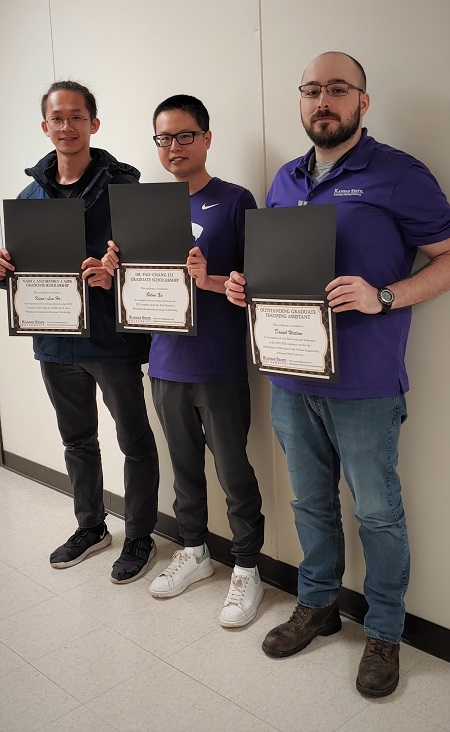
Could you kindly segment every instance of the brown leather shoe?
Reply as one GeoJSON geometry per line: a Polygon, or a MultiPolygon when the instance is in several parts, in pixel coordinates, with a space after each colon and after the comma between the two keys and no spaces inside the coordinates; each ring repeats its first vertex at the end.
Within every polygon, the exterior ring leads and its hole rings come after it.
{"type": "Polygon", "coordinates": [[[341,621],[336,601],[331,606],[324,608],[310,608],[298,603],[289,621],[276,627],[268,633],[262,645],[263,651],[268,655],[274,657],[284,657],[292,655],[304,649],[318,635],[327,636],[337,632],[341,629],[341,621]]]}
{"type": "Polygon", "coordinates": [[[363,695],[371,697],[380,697],[389,695],[396,689],[399,679],[399,644],[393,644],[389,642],[370,637],[367,637],[366,645],[364,651],[359,667],[356,683],[357,690],[363,695]]]}

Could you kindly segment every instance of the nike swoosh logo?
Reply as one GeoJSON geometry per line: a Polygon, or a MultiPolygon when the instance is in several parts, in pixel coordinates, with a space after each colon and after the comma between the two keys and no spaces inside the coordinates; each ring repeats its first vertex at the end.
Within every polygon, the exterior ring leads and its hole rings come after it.
{"type": "Polygon", "coordinates": [[[216,203],[214,204],[209,205],[203,204],[202,206],[202,210],[206,210],[210,208],[214,207],[221,204],[217,203],[216,203]]]}

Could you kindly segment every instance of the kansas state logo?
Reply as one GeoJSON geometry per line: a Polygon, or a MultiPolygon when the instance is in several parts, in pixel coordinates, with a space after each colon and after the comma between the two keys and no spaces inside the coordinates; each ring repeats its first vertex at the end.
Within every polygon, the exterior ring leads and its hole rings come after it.
{"type": "Polygon", "coordinates": [[[332,194],[336,197],[350,196],[351,197],[359,197],[363,195],[364,194],[364,190],[355,188],[349,189],[345,189],[335,188],[334,190],[334,194],[332,194]]]}

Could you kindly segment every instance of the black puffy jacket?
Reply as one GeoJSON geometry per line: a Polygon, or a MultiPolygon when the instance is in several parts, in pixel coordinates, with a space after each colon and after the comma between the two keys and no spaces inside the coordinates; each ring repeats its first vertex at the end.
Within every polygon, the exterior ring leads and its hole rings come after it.
{"type": "MultiPolygon", "coordinates": [[[[33,346],[36,360],[60,363],[77,363],[91,361],[139,360],[140,364],[148,361],[150,338],[146,335],[117,333],[115,327],[115,308],[113,287],[109,292],[100,287],[89,288],[90,338],[43,336],[33,336],[33,346]]],[[[130,165],[119,162],[105,150],[90,148],[92,160],[89,167],[86,185],[81,195],[84,203],[85,217],[86,258],[91,256],[100,259],[105,254],[108,239],[112,239],[108,190],[108,184],[127,183],[138,183],[140,172],[130,165]]],[[[18,195],[19,199],[33,199],[56,198],[62,195],[55,183],[57,168],[56,152],[51,152],[31,168],[26,169],[25,173],[35,180],[18,195]]]]}

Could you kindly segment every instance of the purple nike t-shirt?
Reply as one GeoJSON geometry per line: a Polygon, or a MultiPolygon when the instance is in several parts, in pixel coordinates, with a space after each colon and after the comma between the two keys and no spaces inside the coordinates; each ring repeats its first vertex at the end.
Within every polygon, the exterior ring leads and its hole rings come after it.
{"type": "MultiPolygon", "coordinates": [[[[192,337],[172,334],[155,334],[152,339],[148,372],[149,376],[170,381],[197,383],[220,382],[239,380],[247,377],[246,356],[246,317],[245,310],[232,305],[223,294],[197,289],[197,335],[192,337]]],[[[244,254],[245,210],[258,207],[252,195],[248,190],[214,177],[205,187],[190,197],[193,241],[201,250],[207,261],[208,274],[228,276],[232,270],[242,271],[244,254]]]]}
{"type": "MultiPolygon", "coordinates": [[[[363,130],[362,138],[345,161],[315,186],[309,168],[312,150],[302,157],[286,164],[277,172],[267,197],[267,207],[331,204],[337,205],[337,225],[335,262],[336,276],[348,275],[361,277],[377,288],[385,287],[409,276],[418,247],[443,241],[450,237],[450,206],[435,178],[424,165],[409,155],[376,141],[363,130]]],[[[406,392],[409,386],[404,360],[411,318],[411,307],[393,309],[386,315],[367,315],[355,310],[336,314],[336,323],[340,378],[337,383],[273,376],[270,381],[281,387],[297,392],[336,398],[379,398],[393,396],[406,392]]]]}

